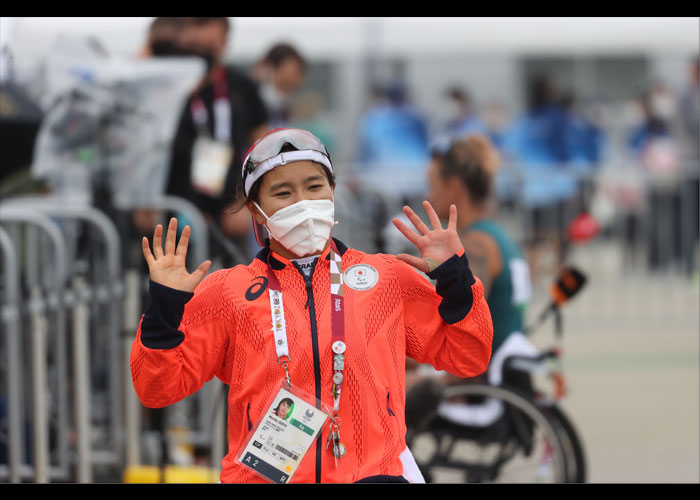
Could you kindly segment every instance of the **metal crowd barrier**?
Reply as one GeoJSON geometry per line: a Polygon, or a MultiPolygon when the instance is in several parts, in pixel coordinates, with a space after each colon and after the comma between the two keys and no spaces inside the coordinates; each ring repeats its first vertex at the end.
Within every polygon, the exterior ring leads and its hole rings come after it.
{"type": "MultiPolygon", "coordinates": [[[[190,414],[195,400],[199,400],[195,417],[197,422],[188,437],[192,442],[211,447],[211,463],[217,466],[225,455],[225,407],[216,403],[224,387],[218,379],[214,378],[194,395],[168,408],[166,413],[171,416],[175,413],[190,414]]],[[[188,251],[188,256],[195,265],[211,258],[209,247],[210,232],[216,228],[211,227],[196,206],[184,199],[173,196],[161,196],[120,208],[129,210],[148,209],[171,212],[184,215],[192,229],[191,236],[193,244],[188,251]]],[[[122,349],[127,363],[127,383],[132,384],[128,364],[129,354],[138,323],[145,305],[140,304],[142,281],[141,273],[135,269],[126,269],[125,280],[127,289],[125,297],[126,324],[122,349]]],[[[127,437],[125,462],[127,466],[137,465],[141,463],[141,407],[134,390],[129,390],[125,399],[127,437]]],[[[243,257],[236,247],[231,244],[224,248],[236,262],[243,262],[243,257]]],[[[179,221],[180,229],[183,224],[179,221]]]]}
{"type": "MultiPolygon", "coordinates": [[[[91,470],[92,456],[90,414],[90,385],[89,334],[90,330],[88,304],[93,297],[98,303],[107,304],[107,314],[104,319],[105,329],[107,333],[105,340],[108,344],[111,392],[111,430],[106,434],[112,438],[112,450],[120,450],[123,437],[123,427],[120,407],[117,403],[122,393],[118,343],[119,324],[121,320],[119,308],[123,286],[122,281],[120,260],[121,256],[121,242],[115,226],[109,218],[101,212],[89,206],[45,198],[29,197],[11,199],[1,203],[2,210],[14,208],[25,208],[63,219],[75,219],[87,223],[102,235],[107,257],[105,282],[93,290],[89,289],[84,277],[74,275],[72,284],[73,294],[68,296],[72,299],[73,346],[75,397],[75,410],[77,442],[77,470],[76,474],[78,482],[91,482],[92,478],[91,470]]],[[[61,329],[65,324],[60,320],[61,329]]]]}
{"type": "MultiPolygon", "coordinates": [[[[59,227],[46,216],[36,211],[24,208],[12,208],[3,206],[0,210],[0,223],[27,224],[39,229],[52,242],[51,288],[45,297],[39,285],[32,286],[26,312],[30,315],[30,350],[31,388],[27,387],[21,362],[24,358],[22,351],[22,330],[21,315],[18,306],[21,299],[17,293],[19,289],[19,262],[17,249],[6,231],[2,239],[7,287],[5,299],[10,307],[2,316],[7,328],[6,332],[8,384],[8,434],[7,438],[8,452],[8,478],[13,482],[18,482],[24,477],[30,476],[38,483],[47,482],[53,477],[65,477],[68,464],[64,453],[59,458],[59,466],[51,468],[49,462],[49,422],[45,389],[48,385],[46,344],[48,331],[46,318],[47,306],[56,306],[59,313],[64,312],[60,293],[65,285],[66,271],[66,258],[65,245],[59,227]],[[31,395],[32,449],[33,467],[26,467],[22,455],[24,408],[23,396],[27,394],[31,395]]],[[[55,329],[58,365],[58,420],[62,423],[67,421],[65,401],[62,396],[65,380],[65,329],[60,328],[55,329]]]]}
{"type": "MultiPolygon", "coordinates": [[[[145,277],[141,270],[121,268],[123,244],[114,222],[93,207],[60,199],[37,197],[5,199],[0,204],[0,240],[3,256],[2,324],[7,377],[7,465],[0,464],[0,480],[44,482],[54,481],[93,482],[95,465],[106,464],[120,468],[141,463],[143,432],[140,419],[142,408],[132,387],[129,365],[129,353],[143,308],[140,299],[145,277]],[[85,224],[90,234],[98,233],[104,252],[98,255],[92,269],[76,266],[69,249],[76,248],[76,234],[66,230],[66,222],[85,224]],[[109,382],[97,402],[93,377],[94,369],[107,369],[109,382]],[[95,412],[101,400],[110,408],[109,418],[96,422],[95,412]],[[31,362],[27,363],[23,345],[31,335],[31,362]],[[47,350],[47,338],[56,347],[47,350]],[[32,442],[31,452],[23,443],[32,442]],[[107,366],[95,366],[102,359],[107,366]]],[[[194,417],[192,439],[211,448],[212,465],[216,467],[225,454],[225,405],[217,404],[223,384],[217,380],[177,405],[194,417]]],[[[190,256],[200,262],[209,257],[209,235],[207,223],[196,208],[183,199],[169,197],[153,199],[147,208],[185,213],[193,230],[190,256]]]]}
{"type": "Polygon", "coordinates": [[[0,226],[0,247],[2,248],[4,276],[5,281],[4,288],[5,292],[0,319],[3,326],[2,330],[5,334],[5,351],[7,355],[7,427],[6,436],[8,464],[8,475],[10,482],[19,482],[21,477],[20,468],[22,461],[21,437],[22,419],[20,410],[22,393],[20,389],[21,385],[20,366],[20,342],[19,301],[20,294],[19,285],[20,281],[16,254],[12,240],[6,231],[0,226]]]}

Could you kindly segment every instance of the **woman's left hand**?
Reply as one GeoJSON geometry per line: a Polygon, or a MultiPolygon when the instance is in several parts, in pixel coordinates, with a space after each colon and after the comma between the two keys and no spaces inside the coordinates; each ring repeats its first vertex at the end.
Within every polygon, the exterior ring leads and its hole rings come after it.
{"type": "Polygon", "coordinates": [[[431,230],[409,206],[403,206],[403,212],[418,231],[419,235],[400,220],[395,218],[391,221],[401,233],[418,248],[421,258],[406,254],[397,254],[398,258],[411,265],[424,273],[428,273],[461,250],[463,245],[456,230],[457,216],[457,210],[455,205],[450,206],[447,229],[443,229],[438,216],[429,202],[424,200],[423,204],[433,229],[431,230]]]}

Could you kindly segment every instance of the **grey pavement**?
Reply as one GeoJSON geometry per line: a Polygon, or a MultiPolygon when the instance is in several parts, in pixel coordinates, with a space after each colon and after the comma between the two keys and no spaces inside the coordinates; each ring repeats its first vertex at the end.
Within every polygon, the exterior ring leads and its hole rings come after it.
{"type": "MultiPolygon", "coordinates": [[[[700,296],[697,275],[688,276],[678,272],[651,273],[637,266],[630,268],[617,247],[600,245],[575,249],[571,261],[587,271],[589,284],[564,310],[564,367],[570,392],[562,404],[576,425],[585,444],[589,468],[589,483],[700,483],[700,335],[699,310],[700,296]]],[[[532,340],[544,346],[552,337],[544,327],[532,340]]],[[[545,297],[542,284],[539,291],[540,301],[545,297]]]]}

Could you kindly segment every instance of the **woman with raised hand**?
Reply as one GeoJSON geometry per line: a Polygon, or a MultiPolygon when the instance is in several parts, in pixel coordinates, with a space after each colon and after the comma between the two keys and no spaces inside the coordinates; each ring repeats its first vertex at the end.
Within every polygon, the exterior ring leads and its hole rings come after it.
{"type": "Polygon", "coordinates": [[[222,461],[221,482],[423,482],[405,442],[405,356],[464,378],[483,373],[491,356],[492,324],[481,281],[472,274],[456,229],[457,209],[451,206],[446,230],[428,202],[424,203],[430,227],[408,207],[403,208],[416,231],[397,220],[396,227],[418,248],[421,256],[370,254],[349,248],[333,237],[335,176],[327,149],[315,136],[301,129],[277,129],[253,144],[242,167],[241,197],[252,216],[256,238],[262,249],[250,264],[208,273],[209,260],[190,273],[184,267],[190,228],[185,228],[176,246],[177,221],[171,219],[161,251],[162,227],[155,229],[152,252],[147,239],[142,243],[151,278],[148,304],[132,348],[131,361],[133,383],[144,406],[161,408],[187,397],[216,375],[228,386],[228,453],[222,461]],[[284,426],[267,420],[274,403],[295,394],[295,412],[284,426]],[[437,281],[435,287],[416,270],[437,281]]]}

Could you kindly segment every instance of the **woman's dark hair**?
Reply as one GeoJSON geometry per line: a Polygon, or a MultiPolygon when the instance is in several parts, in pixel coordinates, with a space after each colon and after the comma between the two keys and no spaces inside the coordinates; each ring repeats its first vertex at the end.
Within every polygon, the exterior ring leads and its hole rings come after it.
{"type": "Polygon", "coordinates": [[[277,406],[274,410],[276,412],[278,411],[281,405],[285,403],[290,407],[293,405],[294,405],[294,401],[290,398],[284,398],[279,402],[277,406]]]}
{"type": "MultiPolygon", "coordinates": [[[[239,177],[236,192],[235,199],[233,200],[234,206],[230,211],[237,212],[249,202],[258,202],[259,191],[262,179],[265,177],[266,173],[252,185],[248,195],[245,194],[245,189],[243,180],[239,177]]],[[[331,187],[335,187],[336,180],[335,175],[329,171],[326,167],[318,163],[325,174],[331,187]]],[[[280,151],[281,152],[296,151],[298,149],[290,144],[285,144],[280,151]]]]}
{"type": "Polygon", "coordinates": [[[499,164],[498,154],[487,137],[479,134],[474,134],[467,137],[453,141],[446,152],[433,154],[433,158],[438,161],[439,171],[443,179],[448,179],[452,177],[459,179],[468,191],[473,202],[478,203],[485,201],[490,197],[493,187],[493,175],[499,164]]]}

